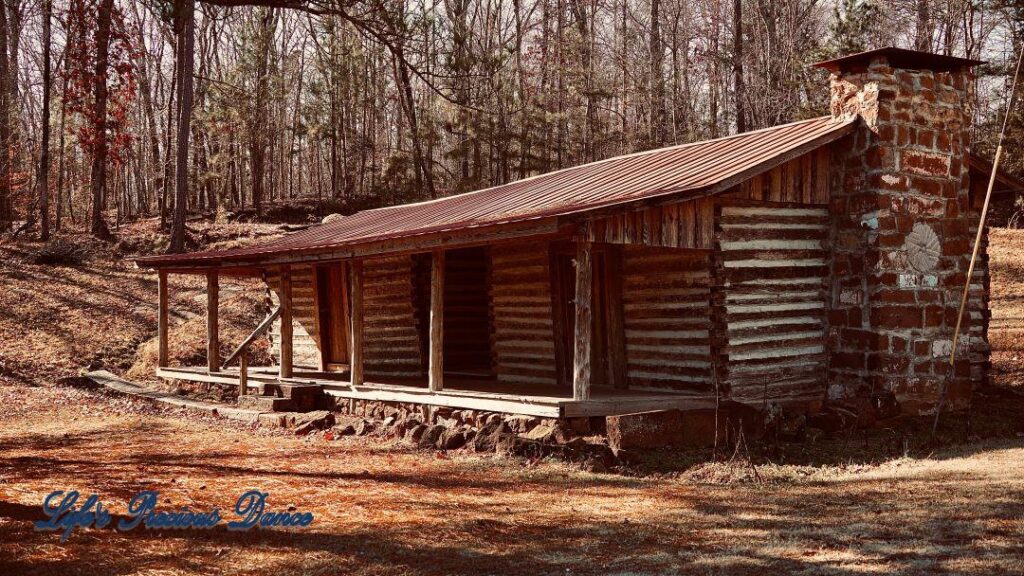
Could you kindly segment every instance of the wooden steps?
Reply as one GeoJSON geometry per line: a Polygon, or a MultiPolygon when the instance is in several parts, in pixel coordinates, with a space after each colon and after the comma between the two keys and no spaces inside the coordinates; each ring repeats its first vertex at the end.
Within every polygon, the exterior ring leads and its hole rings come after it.
{"type": "Polygon", "coordinates": [[[315,384],[308,384],[284,382],[259,382],[259,394],[242,395],[238,399],[238,406],[263,412],[309,412],[316,409],[319,399],[323,397],[322,386],[315,384]]]}

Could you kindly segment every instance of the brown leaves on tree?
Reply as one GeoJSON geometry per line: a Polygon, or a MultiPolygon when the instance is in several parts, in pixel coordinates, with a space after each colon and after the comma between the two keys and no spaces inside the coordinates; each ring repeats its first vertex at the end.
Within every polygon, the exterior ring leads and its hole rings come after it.
{"type": "Polygon", "coordinates": [[[67,81],[66,104],[68,113],[78,115],[83,121],[77,126],[76,134],[83,151],[92,157],[101,138],[106,138],[109,162],[116,167],[122,165],[131,153],[131,145],[135,137],[129,118],[130,107],[137,94],[136,68],[133,61],[142,56],[133,42],[122,11],[115,3],[111,15],[111,29],[107,71],[105,79],[108,87],[108,98],[105,131],[100,128],[105,124],[94,116],[93,88],[98,80],[95,73],[97,48],[94,38],[98,24],[99,0],[70,0],[66,16],[69,40],[66,51],[68,64],[62,74],[67,81]]]}

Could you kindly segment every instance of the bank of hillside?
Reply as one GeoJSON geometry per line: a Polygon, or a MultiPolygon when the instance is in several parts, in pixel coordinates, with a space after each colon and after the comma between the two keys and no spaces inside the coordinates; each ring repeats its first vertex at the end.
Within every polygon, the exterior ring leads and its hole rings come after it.
{"type": "MultiPolygon", "coordinates": [[[[60,236],[50,245],[24,240],[0,242],[0,343],[0,383],[46,385],[77,374],[82,368],[106,368],[123,375],[138,360],[148,363],[148,348],[138,354],[139,345],[156,335],[156,275],[137,270],[131,258],[163,249],[167,240],[157,232],[156,220],[146,220],[118,229],[118,242],[104,245],[83,234],[60,236]]],[[[205,279],[193,276],[173,276],[171,296],[173,332],[172,353],[176,361],[196,361],[205,357],[205,279]]],[[[225,348],[236,345],[260,320],[264,290],[252,280],[224,279],[222,291],[222,343],[225,348]]],[[[281,226],[262,224],[212,224],[199,222],[190,224],[190,244],[195,247],[233,247],[282,234],[281,226]]],[[[141,368],[134,375],[145,376],[141,368]]]]}

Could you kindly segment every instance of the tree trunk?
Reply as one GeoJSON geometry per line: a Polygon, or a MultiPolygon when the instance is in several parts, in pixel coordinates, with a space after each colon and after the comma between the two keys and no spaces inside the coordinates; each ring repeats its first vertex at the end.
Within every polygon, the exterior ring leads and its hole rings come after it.
{"type": "Polygon", "coordinates": [[[744,44],[742,18],[742,0],[733,0],[733,66],[736,128],[738,133],[742,133],[747,130],[745,108],[745,102],[746,98],[743,71],[744,44]]]}
{"type": "MultiPolygon", "coordinates": [[[[149,151],[151,162],[150,172],[152,176],[152,189],[163,189],[164,174],[160,164],[159,138],[156,123],[156,112],[154,107],[152,85],[148,58],[148,54],[144,54],[137,61],[137,65],[139,80],[139,90],[141,94],[144,114],[149,142],[149,151]]],[[[142,19],[139,17],[137,4],[133,3],[138,27],[138,46],[145,46],[145,38],[142,19]]],[[[161,204],[161,216],[164,217],[163,208],[161,204]]]]}
{"type": "MultiPolygon", "coordinates": [[[[58,148],[57,186],[55,190],[55,230],[60,231],[62,226],[63,210],[64,204],[62,201],[62,197],[65,181],[66,161],[65,138],[66,106],[66,98],[62,97],[61,102],[60,125],[59,131],[58,148]]],[[[65,49],[64,62],[64,71],[62,85],[62,95],[67,94],[69,62],[65,49]]],[[[68,195],[69,200],[71,195],[68,195]]]]}
{"type": "Polygon", "coordinates": [[[177,84],[180,73],[180,63],[178,59],[178,53],[177,46],[181,39],[176,37],[174,41],[175,53],[175,65],[172,71],[170,87],[167,93],[167,107],[165,124],[164,145],[163,174],[160,196],[160,227],[162,231],[167,225],[168,194],[171,183],[174,166],[171,158],[172,140],[176,118],[175,113],[177,84]]]}
{"type": "Polygon", "coordinates": [[[431,199],[436,198],[436,192],[434,187],[432,169],[432,159],[425,156],[419,125],[409,69],[405,62],[403,50],[397,47],[394,54],[394,63],[396,79],[400,92],[400,100],[408,122],[413,152],[413,158],[416,169],[416,183],[418,187],[424,188],[431,199]]]}
{"type": "Polygon", "coordinates": [[[111,234],[102,214],[107,192],[107,155],[108,151],[107,128],[107,102],[108,90],[106,78],[107,74],[109,46],[112,21],[113,0],[101,0],[97,18],[97,28],[95,33],[96,59],[94,71],[93,116],[96,139],[93,151],[91,177],[92,208],[91,221],[91,233],[99,239],[109,239],[111,234]]]}
{"type": "Polygon", "coordinates": [[[8,58],[7,11],[0,5],[0,150],[4,151],[0,156],[0,229],[4,228],[7,222],[13,220],[11,189],[11,174],[10,153],[12,128],[11,123],[13,116],[11,109],[10,93],[7,89],[9,80],[8,58]]]}
{"type": "Polygon", "coordinates": [[[250,142],[250,155],[252,162],[251,180],[252,184],[252,200],[257,216],[262,216],[262,205],[264,197],[265,157],[266,152],[267,82],[267,72],[269,55],[272,38],[272,29],[271,24],[274,13],[269,8],[263,15],[260,25],[259,50],[255,84],[256,88],[255,103],[251,125],[250,142]]]}
{"type": "Polygon", "coordinates": [[[915,42],[915,49],[919,51],[930,52],[931,48],[932,33],[933,31],[930,10],[930,4],[931,0],[916,0],[916,6],[917,16],[915,42]]]}
{"type": "Polygon", "coordinates": [[[184,251],[185,234],[188,197],[188,165],[190,132],[193,96],[193,80],[194,62],[193,57],[195,28],[194,13],[194,0],[181,0],[176,8],[175,21],[175,31],[178,36],[176,60],[179,64],[179,77],[177,89],[178,107],[175,178],[175,205],[169,252],[178,253],[184,251]]]}
{"type": "Polygon", "coordinates": [[[665,142],[665,89],[663,68],[664,52],[661,35],[660,19],[660,0],[651,0],[650,23],[651,32],[650,43],[650,61],[651,113],[649,131],[650,143],[652,147],[659,147],[665,142]]]}
{"type": "Polygon", "coordinates": [[[42,33],[43,53],[43,70],[42,74],[43,90],[40,155],[38,178],[40,222],[40,239],[45,241],[49,239],[50,233],[49,202],[49,177],[50,159],[49,155],[50,135],[51,64],[51,26],[52,0],[43,0],[43,29],[42,33]]]}

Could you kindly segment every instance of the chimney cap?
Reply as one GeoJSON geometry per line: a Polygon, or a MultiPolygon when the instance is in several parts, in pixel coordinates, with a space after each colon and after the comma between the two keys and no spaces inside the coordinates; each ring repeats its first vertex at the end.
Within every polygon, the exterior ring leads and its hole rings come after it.
{"type": "Polygon", "coordinates": [[[966,67],[984,64],[984,61],[941,55],[927,52],[891,47],[886,47],[845,56],[815,63],[812,66],[823,68],[833,72],[842,71],[867,67],[874,60],[878,58],[885,58],[891,67],[909,69],[926,69],[938,72],[947,72],[966,67]]]}

